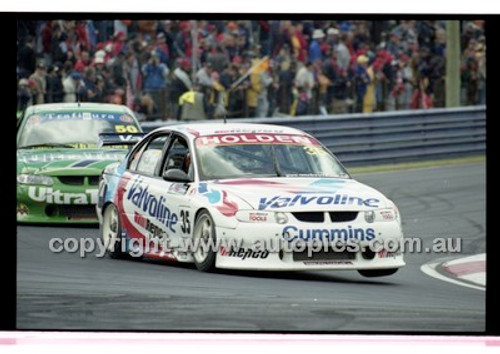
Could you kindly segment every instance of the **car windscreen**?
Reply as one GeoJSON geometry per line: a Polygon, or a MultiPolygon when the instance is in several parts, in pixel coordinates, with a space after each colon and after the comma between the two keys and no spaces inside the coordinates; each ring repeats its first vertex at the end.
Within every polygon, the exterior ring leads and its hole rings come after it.
{"type": "Polygon", "coordinates": [[[346,171],[333,155],[316,140],[309,136],[281,134],[232,134],[230,135],[218,135],[198,137],[195,142],[200,180],[206,180],[248,177],[335,177],[348,178],[349,176],[346,171]]]}
{"type": "Polygon", "coordinates": [[[55,113],[46,113],[34,114],[28,117],[20,133],[18,144],[19,148],[42,146],[64,146],[80,148],[92,148],[97,147],[98,138],[100,133],[113,133],[122,134],[139,132],[140,128],[135,120],[129,115],[121,113],[81,112],[59,112],[55,113]]]}

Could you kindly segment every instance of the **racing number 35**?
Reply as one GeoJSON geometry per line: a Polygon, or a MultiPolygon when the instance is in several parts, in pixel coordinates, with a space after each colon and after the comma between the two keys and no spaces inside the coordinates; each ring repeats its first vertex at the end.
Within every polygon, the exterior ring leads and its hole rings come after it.
{"type": "Polygon", "coordinates": [[[191,227],[189,217],[189,211],[184,209],[180,211],[180,216],[182,224],[181,223],[181,228],[182,232],[186,234],[190,234],[191,232],[191,227]]]}
{"type": "Polygon", "coordinates": [[[115,129],[116,133],[137,133],[138,131],[137,127],[133,125],[115,125],[115,129]]]}

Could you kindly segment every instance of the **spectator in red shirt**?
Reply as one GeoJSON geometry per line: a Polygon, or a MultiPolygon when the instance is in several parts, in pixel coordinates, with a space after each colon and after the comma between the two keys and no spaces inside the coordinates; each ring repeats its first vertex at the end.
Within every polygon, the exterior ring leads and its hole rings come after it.
{"type": "Polygon", "coordinates": [[[83,50],[80,54],[80,56],[78,60],[76,62],[74,68],[77,71],[81,73],[90,65],[90,59],[89,52],[85,50],[83,50]]]}
{"type": "Polygon", "coordinates": [[[297,60],[301,62],[306,62],[307,60],[308,43],[303,33],[303,25],[298,23],[295,27],[291,26],[291,40],[294,51],[294,54],[297,60]]]}

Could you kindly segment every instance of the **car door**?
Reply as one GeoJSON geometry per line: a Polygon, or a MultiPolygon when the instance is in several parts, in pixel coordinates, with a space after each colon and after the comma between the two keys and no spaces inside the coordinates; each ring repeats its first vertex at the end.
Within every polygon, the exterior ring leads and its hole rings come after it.
{"type": "MultiPolygon", "coordinates": [[[[187,193],[191,183],[184,181],[169,181],[161,177],[162,184],[155,184],[152,188],[159,188],[158,193],[164,193],[166,200],[165,202],[174,216],[170,225],[169,230],[171,237],[171,243],[172,248],[176,248],[180,247],[185,250],[186,244],[181,241],[191,237],[194,214],[191,210],[190,199],[187,193]]],[[[191,159],[192,153],[187,138],[177,133],[173,133],[158,172],[158,176],[164,176],[168,171],[177,170],[181,170],[192,182],[194,179],[194,166],[191,159]]]]}
{"type": "Polygon", "coordinates": [[[122,226],[129,236],[136,241],[135,246],[141,246],[143,254],[157,254],[167,251],[169,240],[175,233],[174,227],[178,220],[177,214],[172,211],[164,193],[169,189],[169,183],[160,178],[158,172],[165,151],[169,144],[171,132],[161,132],[151,136],[137,149],[131,153],[127,169],[121,180],[119,193],[122,205],[120,209],[122,226]]]}

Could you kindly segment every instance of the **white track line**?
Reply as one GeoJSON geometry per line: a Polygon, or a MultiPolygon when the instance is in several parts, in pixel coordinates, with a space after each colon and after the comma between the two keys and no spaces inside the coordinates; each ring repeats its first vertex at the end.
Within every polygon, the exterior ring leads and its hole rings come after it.
{"type": "Polygon", "coordinates": [[[460,281],[443,275],[436,271],[437,266],[443,263],[443,261],[435,261],[425,264],[420,267],[421,271],[430,276],[434,278],[455,284],[483,291],[486,291],[485,287],[478,286],[465,282],[460,281]]]}

